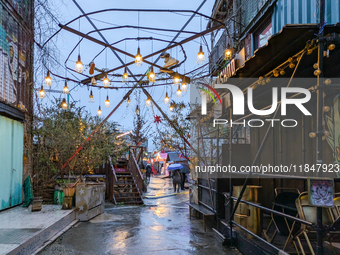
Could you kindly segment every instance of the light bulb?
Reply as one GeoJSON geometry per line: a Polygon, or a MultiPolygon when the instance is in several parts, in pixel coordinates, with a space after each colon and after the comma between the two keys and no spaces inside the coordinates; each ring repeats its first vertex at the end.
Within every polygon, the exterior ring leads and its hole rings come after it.
{"type": "Polygon", "coordinates": [[[131,102],[130,97],[128,97],[127,100],[127,106],[129,106],[131,102]]]}
{"type": "Polygon", "coordinates": [[[41,87],[41,90],[39,92],[39,98],[42,98],[40,99],[45,98],[45,92],[43,88],[43,84],[41,87]]]}
{"type": "Polygon", "coordinates": [[[174,83],[176,84],[180,83],[181,80],[180,77],[177,72],[176,72],[174,76],[174,83]]]}
{"type": "Polygon", "coordinates": [[[136,115],[139,115],[140,113],[139,106],[137,104],[136,108],[136,112],[135,110],[136,115]]]}
{"type": "Polygon", "coordinates": [[[105,101],[105,105],[106,107],[110,107],[110,101],[108,95],[107,98],[105,101]]]}
{"type": "Polygon", "coordinates": [[[99,108],[97,112],[97,114],[99,117],[102,116],[102,111],[100,105],[99,108]]]}
{"type": "Polygon", "coordinates": [[[51,78],[50,73],[51,72],[47,71],[47,74],[45,78],[45,86],[51,86],[52,82],[51,78]]]}
{"type": "Polygon", "coordinates": [[[64,98],[61,104],[62,109],[66,110],[68,107],[67,103],[65,98],[64,98]]]}
{"type": "Polygon", "coordinates": [[[171,111],[175,110],[174,109],[174,107],[172,103],[171,102],[169,109],[171,111]]]}
{"type": "Polygon", "coordinates": [[[77,60],[75,68],[76,72],[81,73],[83,72],[83,68],[84,68],[82,61],[81,63],[81,58],[79,54],[78,56],[78,62],[77,60]]]}
{"type": "Polygon", "coordinates": [[[140,53],[140,49],[138,46],[137,53],[135,56],[135,65],[139,67],[142,65],[143,59],[141,54],[140,53]]]}
{"type": "Polygon", "coordinates": [[[224,53],[225,59],[226,60],[230,60],[232,56],[232,50],[229,44],[228,45],[228,46],[224,53]]]}
{"type": "Polygon", "coordinates": [[[184,80],[181,87],[182,92],[183,91],[186,92],[187,90],[187,84],[184,80]]]}
{"type": "Polygon", "coordinates": [[[104,87],[108,87],[110,82],[107,76],[107,74],[105,74],[105,76],[103,80],[103,83],[104,87]]]}
{"type": "Polygon", "coordinates": [[[315,132],[311,132],[309,135],[310,138],[315,138],[316,137],[316,133],[315,132]]]}
{"type": "Polygon", "coordinates": [[[168,94],[166,91],[166,95],[164,99],[164,103],[167,104],[169,103],[169,99],[168,94]]]}
{"type": "Polygon", "coordinates": [[[200,49],[197,56],[197,62],[198,64],[202,64],[205,60],[205,58],[202,46],[201,44],[200,49]]]}
{"type": "Polygon", "coordinates": [[[67,83],[65,80],[65,85],[63,89],[63,93],[66,94],[70,93],[69,92],[69,89],[67,85],[67,83]]]}
{"type": "Polygon", "coordinates": [[[146,101],[146,106],[149,106],[147,107],[151,106],[151,99],[149,97],[146,101]]]}
{"type": "Polygon", "coordinates": [[[328,106],[324,106],[323,109],[324,112],[329,112],[330,111],[330,107],[328,106]]]}
{"type": "Polygon", "coordinates": [[[91,91],[89,97],[89,101],[90,103],[94,103],[94,98],[92,90],[91,91]]]}
{"type": "Polygon", "coordinates": [[[97,82],[94,76],[93,78],[92,76],[91,81],[92,86],[93,85],[97,85],[97,82]]]}
{"type": "Polygon", "coordinates": [[[122,82],[128,82],[128,77],[127,68],[126,66],[123,74],[122,77],[122,82]]]}
{"type": "Polygon", "coordinates": [[[176,93],[177,97],[181,97],[182,96],[182,92],[180,88],[180,85],[178,85],[178,89],[176,93]]]}
{"type": "Polygon", "coordinates": [[[150,82],[153,82],[154,84],[155,80],[155,73],[153,72],[153,68],[152,65],[149,73],[149,77],[148,77],[150,82]]]}

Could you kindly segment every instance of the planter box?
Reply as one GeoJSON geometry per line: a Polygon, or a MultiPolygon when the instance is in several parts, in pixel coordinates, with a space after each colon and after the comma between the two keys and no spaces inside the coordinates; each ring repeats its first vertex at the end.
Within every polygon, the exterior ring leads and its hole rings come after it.
{"type": "Polygon", "coordinates": [[[105,192],[106,188],[105,183],[96,183],[92,184],[88,183],[87,184],[79,183],[76,188],[76,217],[81,221],[87,221],[98,215],[102,214],[104,211],[105,196],[105,192]]]}

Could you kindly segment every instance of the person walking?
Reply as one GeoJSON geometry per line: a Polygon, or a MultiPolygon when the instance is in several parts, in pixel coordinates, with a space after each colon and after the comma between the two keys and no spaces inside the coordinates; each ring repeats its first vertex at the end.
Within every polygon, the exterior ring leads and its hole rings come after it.
{"type": "Polygon", "coordinates": [[[150,164],[147,164],[146,169],[146,176],[149,183],[151,179],[150,177],[151,177],[152,168],[150,164]]]}

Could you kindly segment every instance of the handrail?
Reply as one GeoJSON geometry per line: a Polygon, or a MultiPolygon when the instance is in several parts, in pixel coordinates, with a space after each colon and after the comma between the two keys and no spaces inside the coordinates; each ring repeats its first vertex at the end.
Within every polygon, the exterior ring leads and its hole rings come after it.
{"type": "MultiPolygon", "coordinates": [[[[293,216],[271,209],[258,205],[258,204],[247,201],[241,199],[240,202],[247,204],[260,209],[264,211],[284,217],[292,220],[306,225],[315,228],[316,226],[316,224],[310,222],[293,216]]],[[[236,201],[238,198],[232,196],[231,198],[236,201]]],[[[225,194],[223,195],[228,198],[230,197],[225,194]]]]}
{"type": "Polygon", "coordinates": [[[133,154],[132,153],[132,157],[134,161],[134,162],[137,167],[138,172],[142,180],[144,180],[144,177],[141,171],[135,158],[133,154]]]}
{"type": "Polygon", "coordinates": [[[110,157],[109,155],[109,159],[112,171],[113,171],[113,174],[115,178],[116,182],[118,182],[118,181],[114,167],[112,163],[111,155],[110,157]]]}

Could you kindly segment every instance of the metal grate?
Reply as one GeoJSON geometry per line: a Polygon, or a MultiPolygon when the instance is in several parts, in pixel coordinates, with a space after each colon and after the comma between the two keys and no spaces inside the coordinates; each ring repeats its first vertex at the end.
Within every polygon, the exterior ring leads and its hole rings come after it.
{"type": "Polygon", "coordinates": [[[35,233],[42,229],[39,228],[29,228],[25,229],[0,229],[0,244],[19,244],[28,239],[35,233]]]}

